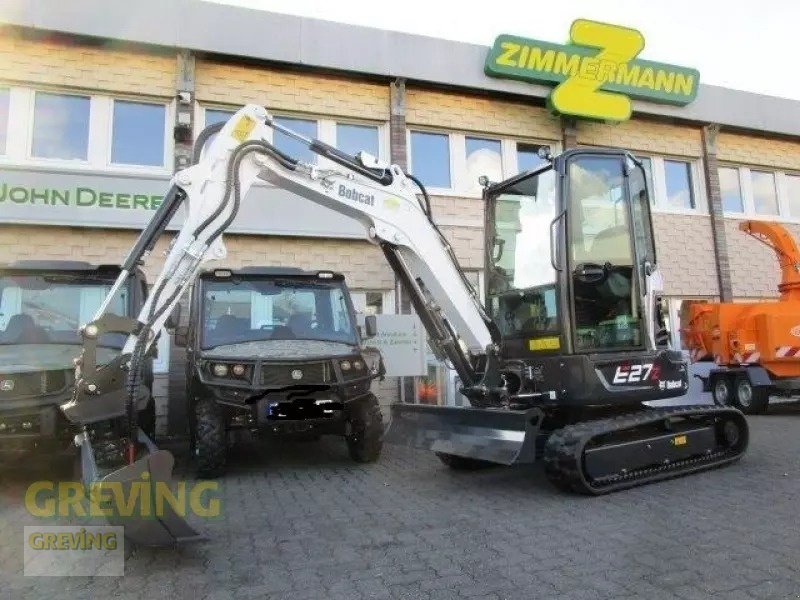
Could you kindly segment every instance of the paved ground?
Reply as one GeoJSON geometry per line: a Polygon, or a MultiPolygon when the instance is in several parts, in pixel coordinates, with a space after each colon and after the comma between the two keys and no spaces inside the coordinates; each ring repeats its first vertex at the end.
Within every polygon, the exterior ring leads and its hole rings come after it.
{"type": "Polygon", "coordinates": [[[42,473],[0,475],[0,598],[260,598],[296,600],[338,599],[591,599],[800,598],[800,509],[800,408],[781,407],[770,416],[751,418],[752,446],[745,459],[732,467],[598,498],[571,497],[552,490],[537,468],[516,468],[470,473],[450,472],[428,454],[388,446],[380,463],[370,466],[352,465],[338,440],[295,445],[241,461],[223,481],[224,516],[214,521],[192,521],[207,533],[209,542],[175,551],[140,550],[128,559],[124,578],[26,578],[22,576],[22,525],[38,523],[20,507],[26,484],[42,473]]]}

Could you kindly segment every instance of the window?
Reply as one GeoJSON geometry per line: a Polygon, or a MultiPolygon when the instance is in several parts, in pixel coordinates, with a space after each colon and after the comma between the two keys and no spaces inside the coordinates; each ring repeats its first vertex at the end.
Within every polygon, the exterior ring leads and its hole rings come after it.
{"type": "Polygon", "coordinates": [[[754,209],[756,214],[761,215],[779,215],[774,173],[768,172],[751,170],[751,179],[753,195],[754,209]]]}
{"type": "Polygon", "coordinates": [[[501,142],[497,140],[486,139],[471,137],[465,137],[466,159],[466,172],[467,176],[466,187],[470,192],[480,192],[481,187],[477,180],[483,175],[487,176],[490,181],[500,181],[503,177],[501,150],[501,142]]]}
{"type": "Polygon", "coordinates": [[[379,131],[377,126],[360,125],[336,123],[336,146],[341,150],[351,155],[355,155],[362,151],[368,153],[377,158],[379,155],[379,131]]]}
{"type": "Polygon", "coordinates": [[[440,134],[411,131],[411,157],[413,174],[417,177],[427,186],[438,188],[451,188],[451,182],[449,138],[448,134],[440,134]]]}
{"type": "MultiPolygon", "coordinates": [[[[274,130],[274,138],[273,143],[277,149],[287,154],[294,159],[297,159],[307,163],[315,163],[317,155],[310,150],[305,144],[279,131],[274,130]]],[[[274,121],[279,124],[296,132],[308,138],[316,139],[318,137],[317,130],[317,121],[285,117],[275,117],[274,121]]]]}
{"type": "Polygon", "coordinates": [[[389,312],[388,307],[385,306],[384,297],[386,292],[378,291],[351,291],[351,297],[355,311],[364,315],[377,315],[389,312]]]}
{"type": "Polygon", "coordinates": [[[692,182],[691,164],[683,161],[668,160],[664,160],[665,177],[666,185],[666,206],[670,208],[687,209],[692,209],[696,208],[692,182]]]}
{"type": "Polygon", "coordinates": [[[7,141],[8,119],[9,109],[10,91],[7,89],[0,89],[0,155],[7,153],[7,141]]]}
{"type": "Polygon", "coordinates": [[[531,171],[545,164],[547,161],[539,156],[538,153],[539,149],[543,147],[542,145],[519,143],[517,145],[517,169],[519,173],[527,171],[531,171]]]}
{"type": "Polygon", "coordinates": [[[636,158],[640,161],[645,172],[647,191],[651,204],[655,202],[655,191],[653,175],[653,167],[651,158],[640,156],[636,158]]]}
{"type": "Polygon", "coordinates": [[[787,174],[785,176],[785,206],[788,211],[788,216],[795,218],[800,218],[800,176],[787,174]]]}
{"type": "Polygon", "coordinates": [[[118,164],[153,166],[164,166],[164,152],[166,109],[164,105],[114,100],[113,107],[111,162],[118,164]]]}
{"type": "Polygon", "coordinates": [[[718,170],[719,176],[720,193],[723,212],[730,213],[740,213],[744,212],[744,206],[741,191],[738,169],[723,167],[718,170]]]}
{"type": "Polygon", "coordinates": [[[235,114],[235,111],[230,110],[216,109],[205,109],[205,125],[206,127],[213,124],[226,121],[235,114]]]}
{"type": "Polygon", "coordinates": [[[87,160],[88,153],[90,100],[88,97],[37,92],[35,95],[32,146],[32,156],[38,158],[48,158],[74,160],[87,160]]]}

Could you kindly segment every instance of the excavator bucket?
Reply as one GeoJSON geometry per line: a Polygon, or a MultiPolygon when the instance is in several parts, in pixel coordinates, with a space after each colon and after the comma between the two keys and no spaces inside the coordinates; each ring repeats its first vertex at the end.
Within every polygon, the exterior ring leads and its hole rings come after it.
{"type": "Polygon", "coordinates": [[[537,436],[542,419],[542,412],[537,408],[518,411],[498,409],[396,403],[391,406],[391,421],[385,438],[385,442],[452,455],[507,465],[518,463],[529,463],[535,460],[537,436]]]}
{"type": "Polygon", "coordinates": [[[171,453],[165,450],[159,450],[140,429],[138,439],[140,445],[145,448],[146,454],[133,463],[104,475],[99,470],[88,434],[79,436],[83,485],[89,490],[110,490],[103,496],[119,497],[132,509],[123,511],[119,502],[115,502],[105,517],[111,525],[124,527],[124,535],[127,540],[141,546],[170,546],[204,539],[173,508],[168,501],[157,501],[157,497],[164,498],[164,492],[171,479],[174,459],[171,453]]]}

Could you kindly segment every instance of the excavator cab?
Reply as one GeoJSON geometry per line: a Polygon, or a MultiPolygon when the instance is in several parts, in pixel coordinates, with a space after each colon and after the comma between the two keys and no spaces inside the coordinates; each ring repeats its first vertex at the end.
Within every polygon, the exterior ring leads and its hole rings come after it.
{"type": "MultiPolygon", "coordinates": [[[[501,359],[529,363],[542,374],[541,383],[559,403],[583,405],[636,402],[682,395],[687,389],[686,368],[678,353],[657,349],[658,315],[656,297],[660,290],[645,173],[641,163],[629,153],[617,150],[579,150],[568,151],[538,169],[484,188],[487,284],[485,306],[501,335],[501,359]]],[[[524,377],[507,374],[522,386],[524,377]]]]}

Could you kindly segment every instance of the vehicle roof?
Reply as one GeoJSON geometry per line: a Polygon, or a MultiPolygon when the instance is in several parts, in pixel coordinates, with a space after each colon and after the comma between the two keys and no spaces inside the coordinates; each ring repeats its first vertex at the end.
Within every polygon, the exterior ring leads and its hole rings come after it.
{"type": "MultiPolygon", "coordinates": [[[[89,272],[105,271],[117,275],[121,270],[121,266],[114,264],[95,264],[83,261],[55,260],[19,260],[5,263],[0,263],[0,271],[29,271],[46,272],[50,271],[89,272]]],[[[137,274],[143,276],[140,269],[136,268],[137,274]]]]}
{"type": "Polygon", "coordinates": [[[333,273],[333,279],[338,280],[344,279],[344,275],[327,269],[311,270],[305,270],[293,267],[271,266],[248,266],[237,269],[232,269],[225,267],[220,267],[205,270],[201,273],[201,277],[213,277],[216,271],[230,271],[233,276],[245,277],[250,276],[299,277],[310,277],[317,278],[320,272],[333,273]]]}

